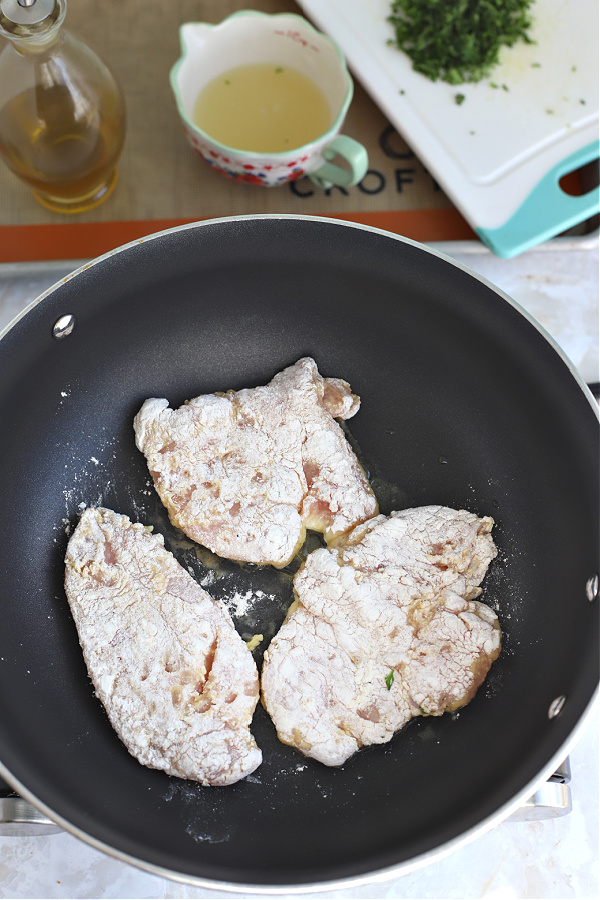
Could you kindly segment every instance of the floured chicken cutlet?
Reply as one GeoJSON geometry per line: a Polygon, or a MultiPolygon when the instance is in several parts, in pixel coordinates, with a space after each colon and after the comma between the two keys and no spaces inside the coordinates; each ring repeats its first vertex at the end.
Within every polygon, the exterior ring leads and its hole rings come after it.
{"type": "Polygon", "coordinates": [[[363,745],[385,743],[415,715],[440,715],[470,702],[500,650],[500,627],[494,611],[475,599],[481,592],[480,583],[497,551],[490,533],[494,520],[443,507],[431,506],[395,512],[389,517],[379,516],[359,526],[333,546],[312,552],[294,579],[297,600],[266,652],[261,676],[263,702],[274,722],[280,739],[327,765],[341,765],[363,745]]]}
{"type": "Polygon", "coordinates": [[[306,357],[276,375],[267,386],[196,397],[174,411],[165,399],[148,399],[133,420],[137,446],[145,455],[157,491],[173,523],[193,539],[224,558],[282,567],[288,564],[304,542],[306,528],[323,532],[327,543],[378,513],[377,503],[364,472],[335,418],[346,419],[356,414],[361,403],[344,380],[321,377],[313,360],[306,357]]]}
{"type": "Polygon", "coordinates": [[[182,778],[196,780],[205,785],[228,785],[251,773],[260,764],[262,756],[249,729],[258,698],[258,674],[253,658],[225,612],[195,582],[164,547],[163,538],[111,510],[86,508],[69,543],[66,556],[65,588],[90,676],[112,725],[130,753],[143,764],[182,778]]]}

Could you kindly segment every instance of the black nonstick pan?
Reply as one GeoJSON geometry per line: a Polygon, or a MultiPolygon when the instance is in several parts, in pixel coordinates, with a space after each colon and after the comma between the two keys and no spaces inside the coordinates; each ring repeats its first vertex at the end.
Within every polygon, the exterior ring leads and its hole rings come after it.
{"type": "Polygon", "coordinates": [[[114,251],[54,286],[0,340],[0,468],[2,472],[0,566],[0,771],[16,790],[70,831],[104,851],[158,874],[206,886],[261,892],[317,889],[401,873],[447,851],[503,819],[550,774],[576,740],[598,686],[598,415],[592,397],[555,346],[512,300],[469,271],[421,245],[372,229],[317,217],[261,216],[209,221],[164,232],[114,251]],[[87,675],[63,588],[63,560],[68,538],[84,505],[105,505],[164,534],[167,546],[213,596],[228,604],[242,636],[265,635],[255,653],[258,663],[292,600],[291,580],[299,559],[285,570],[237,565],[195,547],[170,525],[134,441],[132,419],[146,397],[166,397],[172,407],[200,393],[259,385],[302,356],[313,356],[322,374],[346,379],[363,400],[359,413],[348,422],[350,436],[377,492],[382,511],[438,503],[494,517],[498,556],[485,579],[483,599],[496,610],[503,628],[503,650],[474,700],[457,714],[416,719],[388,744],[363,750],[340,768],[327,768],[279,742],[266,712],[258,707],[252,728],[265,760],[253,776],[228,788],[205,788],[138,765],[115,735],[87,675]]]}

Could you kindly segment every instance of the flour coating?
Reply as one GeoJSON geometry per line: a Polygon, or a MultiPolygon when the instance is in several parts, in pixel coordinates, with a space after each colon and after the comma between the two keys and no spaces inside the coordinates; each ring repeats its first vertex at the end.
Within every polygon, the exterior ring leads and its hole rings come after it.
{"type": "Polygon", "coordinates": [[[491,534],[493,519],[443,507],[428,506],[377,516],[339,539],[333,546],[313,552],[293,579],[297,600],[265,653],[261,679],[263,701],[276,726],[280,739],[327,765],[340,765],[364,745],[386,742],[415,715],[436,715],[459,708],[471,700],[500,650],[500,627],[494,611],[476,599],[481,593],[480,583],[497,552],[491,534]]]}
{"type": "Polygon", "coordinates": [[[263,758],[249,729],[259,695],[258,674],[252,655],[236,631],[227,612],[217,605],[165,548],[162,536],[149,533],[146,528],[106,508],[86,508],[68,545],[65,563],[65,588],[90,677],[113,727],[131,754],[143,764],[182,778],[196,780],[205,785],[229,785],[255,770],[263,758]]]}
{"type": "Polygon", "coordinates": [[[229,559],[285,567],[304,543],[306,528],[322,532],[327,543],[378,512],[377,502],[367,479],[336,418],[346,419],[357,413],[360,402],[343,379],[321,377],[313,360],[305,357],[278,374],[265,386],[196,397],[174,411],[165,399],[147,399],[133,421],[137,446],[146,458],[157,491],[169,514],[170,520],[196,542],[229,559]]]}

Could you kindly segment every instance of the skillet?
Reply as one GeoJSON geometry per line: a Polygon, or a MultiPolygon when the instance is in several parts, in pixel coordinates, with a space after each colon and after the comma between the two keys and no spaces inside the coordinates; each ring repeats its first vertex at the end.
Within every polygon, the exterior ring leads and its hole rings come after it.
{"type": "Polygon", "coordinates": [[[42,295],[0,340],[0,464],[3,475],[0,557],[0,772],[16,790],[77,837],[147,871],[203,886],[261,892],[316,890],[401,874],[451,850],[502,820],[553,771],[579,736],[598,686],[598,414],[590,393],[542,329],[507,296],[470,271],[420,244],[370,228],[317,217],[251,216],[208,221],[163,232],[118,249],[77,271],[42,295]],[[258,663],[292,600],[291,579],[300,559],[284,570],[227,563],[194,546],[170,525],[134,441],[132,419],[146,397],[167,397],[172,407],[200,393],[264,384],[279,370],[307,354],[315,359],[322,374],[346,379],[363,402],[348,431],[379,498],[382,511],[434,503],[494,516],[498,554],[484,582],[483,600],[496,609],[503,631],[503,650],[473,701],[456,714],[414,720],[387,745],[362,750],[341,768],[329,769],[280,743],[264,710],[259,705],[252,728],[265,760],[252,776],[228,788],[204,788],[140,766],[124,749],[93,692],[62,587],[64,550],[83,505],[104,505],[155,528],[178,559],[229,606],[242,636],[265,635],[255,654],[258,663]],[[52,335],[56,321],[73,314],[76,326],[62,339],[52,335]]]}

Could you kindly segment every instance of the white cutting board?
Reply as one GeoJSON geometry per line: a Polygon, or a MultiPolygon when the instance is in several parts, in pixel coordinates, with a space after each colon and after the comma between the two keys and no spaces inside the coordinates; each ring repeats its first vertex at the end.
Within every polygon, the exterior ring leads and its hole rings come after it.
{"type": "Polygon", "coordinates": [[[299,0],[301,11],[339,44],[353,72],[481,238],[499,256],[512,256],[594,215],[599,209],[598,190],[576,198],[564,193],[558,182],[563,175],[598,157],[598,0],[537,0],[531,7],[533,45],[520,42],[501,51],[500,64],[481,82],[456,86],[431,81],[413,70],[409,57],[386,42],[395,35],[388,18],[391,8],[390,0],[299,0]],[[455,95],[463,94],[465,99],[459,106],[455,95]]]}

